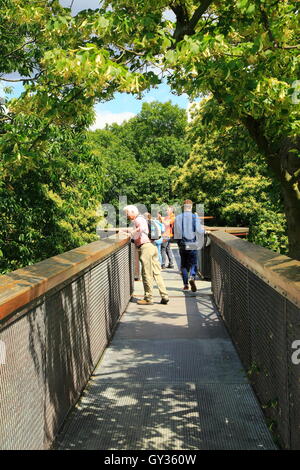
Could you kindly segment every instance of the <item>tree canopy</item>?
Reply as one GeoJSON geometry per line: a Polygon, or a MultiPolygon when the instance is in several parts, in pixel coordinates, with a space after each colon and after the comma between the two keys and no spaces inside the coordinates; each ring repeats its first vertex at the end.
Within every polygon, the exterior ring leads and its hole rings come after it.
{"type": "MultiPolygon", "coordinates": [[[[299,90],[297,85],[299,76],[299,2],[295,0],[127,0],[101,1],[97,11],[86,10],[73,17],[70,10],[61,7],[58,0],[1,0],[0,36],[1,46],[0,83],[10,84],[12,80],[22,80],[26,91],[17,99],[2,101],[0,109],[1,186],[6,195],[12,179],[24,177],[41,166],[53,164],[61,143],[71,133],[80,133],[93,119],[93,105],[97,100],[104,101],[110,99],[116,91],[140,95],[147,87],[156,86],[165,76],[175,93],[185,92],[193,99],[204,95],[209,98],[202,118],[207,123],[214,120],[216,107],[222,107],[222,120],[243,126],[261,154],[275,181],[279,182],[287,223],[290,256],[300,259],[300,227],[299,90]]],[[[171,159],[165,149],[164,136],[158,134],[152,143],[145,144],[139,158],[150,161],[158,148],[164,157],[164,165],[174,164],[183,152],[173,141],[171,159]]],[[[157,130],[166,131],[162,123],[157,130]]]]}
{"type": "Polygon", "coordinates": [[[150,210],[151,204],[180,203],[189,196],[196,203],[204,203],[206,214],[214,216],[213,225],[250,226],[249,239],[255,243],[283,253],[287,252],[286,224],[278,182],[272,181],[269,169],[261,153],[250,137],[246,130],[239,122],[227,121],[224,117],[224,106],[216,106],[213,120],[205,121],[204,116],[212,105],[210,100],[203,100],[193,109],[191,122],[187,125],[186,112],[168,103],[156,103],[144,104],[140,114],[121,125],[114,125],[89,133],[89,143],[91,151],[100,159],[102,168],[106,168],[104,181],[103,202],[112,204],[118,210],[120,196],[127,196],[127,203],[142,203],[150,210]],[[159,146],[151,148],[151,160],[142,150],[146,141],[146,150],[159,133],[154,124],[161,120],[157,112],[164,116],[164,126],[169,132],[157,138],[164,140],[166,149],[175,138],[179,147],[185,147],[189,151],[177,161],[168,166],[159,146]],[[176,111],[177,121],[171,121],[176,111]],[[147,111],[147,119],[140,119],[145,115],[147,111]],[[134,144],[139,138],[139,146],[134,144]],[[167,125],[168,120],[173,125],[167,125]]]}
{"type": "Polygon", "coordinates": [[[216,102],[224,106],[224,114],[228,119],[239,120],[263,154],[267,164],[280,184],[288,226],[290,255],[300,259],[300,194],[299,187],[300,171],[299,148],[299,101],[296,96],[296,82],[299,72],[299,2],[290,0],[279,1],[269,0],[240,0],[216,1],[212,0],[192,1],[120,1],[103,2],[102,13],[111,25],[108,42],[114,44],[116,51],[123,52],[133,69],[137,67],[147,71],[150,64],[154,64],[169,73],[168,81],[178,93],[186,92],[193,98],[202,94],[213,95],[212,110],[206,114],[206,120],[210,120],[216,102]],[[174,13],[174,21],[166,19],[164,13],[168,9],[174,13]],[[117,23],[118,29],[112,28],[117,23]]]}
{"type": "Polygon", "coordinates": [[[143,103],[141,112],[127,122],[120,125],[113,124],[105,129],[89,132],[90,148],[99,159],[102,166],[105,170],[103,202],[113,204],[115,208],[119,208],[119,196],[126,196],[129,203],[133,204],[138,202],[147,206],[149,211],[152,204],[160,204],[174,201],[175,197],[171,169],[184,163],[188,158],[191,148],[186,136],[187,116],[185,111],[170,102],[162,103],[154,101],[150,103],[143,103]]]}
{"type": "Polygon", "coordinates": [[[286,221],[284,214],[279,182],[273,181],[263,156],[251,139],[245,128],[238,122],[226,122],[223,118],[223,106],[216,106],[214,119],[206,123],[204,118],[208,101],[204,100],[194,109],[193,117],[188,130],[188,139],[193,142],[193,147],[189,158],[183,166],[177,170],[174,191],[183,198],[188,194],[194,201],[204,203],[206,215],[214,216],[213,224],[224,226],[246,226],[250,227],[249,240],[255,243],[282,253],[287,253],[286,221]]]}

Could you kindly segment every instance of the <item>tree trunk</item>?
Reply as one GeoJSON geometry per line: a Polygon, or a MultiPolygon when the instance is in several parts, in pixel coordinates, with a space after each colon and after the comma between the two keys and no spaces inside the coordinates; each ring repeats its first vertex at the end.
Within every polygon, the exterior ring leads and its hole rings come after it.
{"type": "Polygon", "coordinates": [[[287,227],[289,246],[289,256],[300,261],[300,158],[292,150],[300,151],[300,139],[291,140],[289,139],[283,140],[278,158],[280,162],[280,174],[281,188],[287,222],[287,227]]]}
{"type": "Polygon", "coordinates": [[[287,221],[287,231],[289,246],[289,256],[300,261],[300,158],[294,154],[294,150],[300,151],[300,139],[291,140],[290,138],[282,139],[281,148],[276,150],[273,149],[271,144],[267,140],[263,131],[263,127],[260,121],[250,116],[246,116],[242,121],[248,130],[250,135],[255,141],[258,147],[266,157],[266,162],[276,178],[280,181],[285,213],[287,221]]]}
{"type": "Polygon", "coordinates": [[[296,186],[289,184],[286,180],[282,184],[282,190],[285,212],[286,217],[287,221],[287,227],[289,246],[289,256],[300,261],[300,193],[296,186]]]}

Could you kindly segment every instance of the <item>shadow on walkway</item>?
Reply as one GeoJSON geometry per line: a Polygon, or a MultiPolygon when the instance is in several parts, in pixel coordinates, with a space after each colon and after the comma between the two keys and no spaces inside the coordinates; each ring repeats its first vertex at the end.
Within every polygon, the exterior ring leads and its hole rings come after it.
{"type": "MultiPolygon", "coordinates": [[[[153,306],[143,306],[130,302],[111,343],[95,371],[80,401],[68,420],[57,442],[57,447],[61,449],[146,450],[261,449],[271,449],[275,448],[263,416],[232,343],[208,293],[209,283],[198,281],[199,292],[195,295],[183,293],[173,282],[180,283],[180,275],[165,271],[163,275],[170,292],[170,301],[168,305],[160,305],[157,297],[153,306]],[[176,291],[176,295],[171,296],[171,291],[176,291]]],[[[137,290],[140,295],[140,283],[137,290]]]]}

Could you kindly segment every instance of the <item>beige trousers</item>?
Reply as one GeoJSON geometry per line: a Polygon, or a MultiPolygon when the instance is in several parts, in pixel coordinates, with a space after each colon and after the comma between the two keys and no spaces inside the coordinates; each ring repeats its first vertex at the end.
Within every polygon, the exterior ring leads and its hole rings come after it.
{"type": "Polygon", "coordinates": [[[144,289],[144,298],[152,300],[153,284],[153,280],[155,280],[162,298],[168,298],[168,294],[165,285],[164,281],[161,275],[161,267],[159,262],[158,253],[157,247],[150,243],[144,243],[139,249],[139,258],[141,262],[142,268],[142,278],[144,289]]]}

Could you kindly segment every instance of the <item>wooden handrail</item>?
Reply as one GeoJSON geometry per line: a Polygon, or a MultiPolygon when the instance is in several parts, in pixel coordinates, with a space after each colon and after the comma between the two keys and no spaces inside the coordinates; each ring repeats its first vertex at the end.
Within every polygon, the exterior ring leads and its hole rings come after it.
{"type": "Polygon", "coordinates": [[[222,226],[224,227],[218,226],[206,226],[204,225],[205,230],[210,230],[208,231],[214,232],[218,231],[223,232],[234,234],[241,234],[239,233],[248,234],[249,232],[249,228],[247,227],[232,227],[222,226]]]}
{"type": "Polygon", "coordinates": [[[216,231],[210,234],[211,240],[226,250],[234,258],[263,280],[278,292],[300,308],[300,261],[295,260],[260,246],[254,244],[230,234],[222,231],[216,231]]]}
{"type": "Polygon", "coordinates": [[[97,262],[105,258],[127,243],[130,238],[125,234],[113,236],[85,245],[27,267],[0,276],[0,325],[6,317],[56,287],[97,262]]]}

